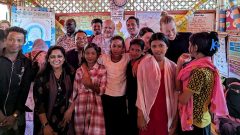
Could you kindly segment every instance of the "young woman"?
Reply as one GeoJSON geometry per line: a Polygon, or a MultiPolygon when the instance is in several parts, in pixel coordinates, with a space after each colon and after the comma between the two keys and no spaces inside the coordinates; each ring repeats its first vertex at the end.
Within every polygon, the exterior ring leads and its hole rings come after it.
{"type": "Polygon", "coordinates": [[[189,38],[191,34],[190,32],[177,32],[176,24],[174,19],[172,16],[165,14],[161,17],[160,22],[160,31],[167,37],[169,41],[169,45],[168,49],[166,53],[166,57],[172,61],[176,63],[177,63],[178,57],[183,53],[187,53],[188,51],[189,42],[189,38]]]}
{"type": "Polygon", "coordinates": [[[137,93],[137,71],[138,65],[143,57],[144,57],[144,48],[145,44],[143,40],[141,39],[133,39],[130,43],[129,54],[131,59],[127,66],[126,76],[127,78],[127,87],[126,94],[127,98],[128,118],[128,123],[129,129],[128,127],[129,133],[131,135],[138,135],[137,118],[137,109],[136,105],[137,93]]]}
{"type": "Polygon", "coordinates": [[[106,70],[104,66],[97,63],[97,60],[101,53],[101,48],[96,45],[97,44],[91,43],[85,47],[83,55],[84,55],[83,63],[84,61],[85,65],[83,65],[76,71],[76,75],[74,83],[74,87],[73,94],[71,98],[72,103],[67,111],[67,116],[65,117],[67,121],[70,121],[73,111],[75,112],[74,118],[75,130],[76,135],[105,135],[105,125],[103,112],[102,105],[101,95],[105,92],[106,80],[106,70]],[[90,85],[88,85],[84,84],[84,81],[86,73],[85,74],[86,71],[90,78],[90,85]],[[82,67],[85,66],[87,67],[82,67]],[[84,69],[86,68],[87,70],[84,69]]]}
{"type": "Polygon", "coordinates": [[[66,135],[68,132],[68,125],[64,119],[64,115],[68,107],[69,103],[69,98],[72,93],[73,80],[74,76],[74,72],[67,64],[65,60],[65,51],[62,47],[58,46],[54,46],[49,48],[46,57],[47,64],[45,70],[39,75],[37,77],[34,84],[33,91],[34,99],[35,103],[34,118],[34,135],[56,135],[54,134],[62,135],[66,135]]]}
{"type": "Polygon", "coordinates": [[[175,90],[175,84],[174,86],[175,79],[176,65],[171,61],[165,57],[166,52],[168,48],[169,43],[167,38],[161,33],[154,33],[150,39],[150,45],[153,56],[146,56],[140,63],[138,67],[137,75],[138,87],[138,95],[136,104],[138,108],[138,126],[140,129],[140,135],[163,135],[174,134],[176,126],[177,98],[177,94],[175,90]]]}
{"type": "Polygon", "coordinates": [[[210,110],[217,115],[227,115],[228,113],[221,83],[218,71],[211,61],[211,57],[216,53],[218,45],[218,38],[216,32],[206,33],[208,32],[194,33],[190,38],[189,54],[182,54],[177,63],[177,79],[176,84],[181,92],[179,95],[179,102],[181,125],[184,135],[210,135],[211,133],[210,127],[211,121],[211,116],[209,110],[209,105],[211,105],[210,110]],[[193,60],[183,68],[184,63],[190,61],[191,57],[196,58],[193,60]]]}
{"type": "Polygon", "coordinates": [[[129,55],[125,53],[125,48],[124,39],[120,36],[114,36],[110,41],[110,55],[102,55],[100,58],[101,63],[106,67],[107,71],[107,81],[106,90],[102,97],[103,106],[106,129],[106,134],[109,135],[122,135],[127,133],[127,115],[126,98],[125,94],[126,90],[126,71],[127,65],[130,59],[129,55]]]}
{"type": "Polygon", "coordinates": [[[144,53],[148,53],[150,49],[150,47],[149,40],[154,32],[151,28],[147,27],[144,27],[140,29],[139,34],[140,38],[145,42],[144,53]]]}

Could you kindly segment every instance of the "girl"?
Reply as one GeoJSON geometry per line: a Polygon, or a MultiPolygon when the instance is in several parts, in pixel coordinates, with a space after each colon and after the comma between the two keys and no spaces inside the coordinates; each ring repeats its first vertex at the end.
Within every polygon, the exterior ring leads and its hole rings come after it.
{"type": "Polygon", "coordinates": [[[127,76],[127,88],[126,93],[128,106],[128,116],[129,124],[128,122],[129,127],[129,131],[130,135],[138,135],[137,118],[137,109],[136,105],[137,91],[137,79],[136,74],[137,68],[139,63],[143,57],[143,52],[145,44],[143,40],[139,39],[133,39],[130,43],[129,54],[131,58],[131,61],[128,63],[127,68],[126,74],[127,76]]]}
{"type": "Polygon", "coordinates": [[[179,104],[182,130],[184,135],[209,135],[211,134],[210,130],[211,118],[208,108],[211,102],[210,110],[219,115],[227,115],[228,113],[221,83],[218,71],[211,61],[211,57],[216,53],[218,44],[218,38],[216,32],[206,33],[208,32],[194,33],[190,38],[189,54],[182,54],[177,63],[177,75],[178,73],[176,84],[181,90],[180,85],[182,82],[182,91],[179,95],[179,104]],[[192,61],[182,69],[184,63],[190,61],[191,57],[196,58],[192,61]]]}
{"type": "Polygon", "coordinates": [[[149,40],[154,32],[151,28],[148,27],[144,27],[140,29],[142,30],[139,31],[139,35],[141,39],[145,42],[144,52],[147,53],[148,53],[148,52],[150,49],[149,40]]]}
{"type": "Polygon", "coordinates": [[[163,135],[174,134],[176,126],[177,98],[177,94],[175,91],[175,85],[173,85],[175,81],[175,77],[176,65],[171,61],[165,57],[166,52],[168,48],[169,43],[166,37],[161,33],[154,33],[150,39],[150,45],[153,56],[146,56],[140,63],[138,67],[137,75],[138,87],[138,95],[136,104],[138,108],[138,126],[140,129],[140,135],[163,135]]]}
{"type": "Polygon", "coordinates": [[[91,43],[86,46],[86,47],[83,54],[84,56],[83,62],[87,65],[83,65],[77,70],[75,79],[74,83],[74,87],[73,94],[71,99],[72,103],[68,110],[67,111],[66,120],[68,121],[71,119],[72,113],[75,110],[74,122],[75,126],[75,131],[76,135],[105,135],[105,126],[102,106],[101,95],[105,92],[106,80],[106,70],[104,66],[97,63],[97,60],[101,53],[101,49],[96,44],[92,43],[91,43]],[[85,72],[88,72],[89,77],[91,78],[90,83],[87,87],[84,83],[85,76],[85,72]],[[87,71],[84,69],[87,68],[87,71]],[[85,66],[87,67],[82,67],[85,66]]]}
{"type": "Polygon", "coordinates": [[[72,93],[72,88],[74,75],[74,71],[67,64],[65,60],[65,49],[59,46],[52,46],[48,51],[46,56],[46,60],[47,64],[45,70],[39,75],[37,77],[34,83],[33,90],[33,94],[35,103],[34,118],[34,135],[66,135],[68,132],[68,124],[67,126],[64,119],[64,115],[68,107],[69,103],[69,98],[72,93]]]}
{"type": "Polygon", "coordinates": [[[125,51],[125,47],[124,40],[122,37],[118,36],[114,36],[110,41],[110,55],[102,55],[100,62],[106,67],[107,71],[107,81],[106,90],[102,98],[104,112],[104,116],[106,125],[106,134],[109,135],[122,135],[126,134],[126,122],[127,116],[126,99],[125,95],[126,87],[126,73],[127,63],[129,62],[130,58],[128,54],[124,53],[125,51]]]}

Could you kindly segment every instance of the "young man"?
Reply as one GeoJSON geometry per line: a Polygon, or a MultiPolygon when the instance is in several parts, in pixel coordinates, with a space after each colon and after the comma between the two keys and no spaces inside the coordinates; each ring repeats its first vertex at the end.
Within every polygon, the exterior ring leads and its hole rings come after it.
{"type": "Polygon", "coordinates": [[[69,64],[76,70],[77,70],[81,63],[81,61],[83,53],[84,48],[88,43],[87,36],[86,32],[85,32],[81,30],[77,30],[79,31],[75,32],[74,36],[75,38],[75,42],[76,48],[71,50],[66,53],[66,57],[69,64]]]}
{"type": "Polygon", "coordinates": [[[0,92],[0,135],[4,134],[11,135],[23,135],[25,128],[25,104],[28,94],[30,86],[31,81],[33,77],[32,75],[31,62],[22,54],[21,50],[22,46],[25,42],[27,32],[23,29],[19,27],[12,27],[7,29],[6,30],[6,36],[5,47],[0,53],[0,92]]]}
{"type": "Polygon", "coordinates": [[[134,39],[139,38],[139,34],[138,36],[139,30],[139,24],[140,26],[139,21],[139,19],[133,16],[132,16],[128,18],[126,22],[127,30],[130,36],[127,38],[126,37],[125,43],[126,47],[126,51],[130,50],[129,49],[131,40],[134,39]]]}
{"type": "Polygon", "coordinates": [[[74,34],[76,27],[76,21],[73,19],[68,19],[65,24],[65,27],[64,27],[66,31],[66,34],[63,35],[58,38],[57,41],[56,45],[61,46],[65,49],[66,52],[74,48],[75,48],[74,38],[74,34]]]}
{"type": "Polygon", "coordinates": [[[102,29],[102,25],[103,23],[101,19],[95,18],[97,19],[93,19],[91,23],[91,26],[93,31],[93,35],[89,36],[88,38],[88,42],[91,43],[94,37],[101,34],[102,29]]]}

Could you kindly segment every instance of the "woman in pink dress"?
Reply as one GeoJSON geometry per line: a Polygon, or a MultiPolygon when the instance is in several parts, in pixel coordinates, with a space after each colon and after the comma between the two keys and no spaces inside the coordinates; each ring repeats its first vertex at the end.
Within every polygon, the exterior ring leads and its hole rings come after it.
{"type": "Polygon", "coordinates": [[[175,75],[176,67],[175,63],[166,58],[165,54],[168,48],[169,43],[166,37],[161,33],[156,33],[151,36],[150,41],[151,52],[154,56],[148,55],[140,62],[137,73],[138,78],[138,95],[136,104],[138,108],[138,126],[140,129],[140,135],[164,135],[173,134],[175,131],[176,123],[177,101],[177,94],[175,91],[175,75]]]}

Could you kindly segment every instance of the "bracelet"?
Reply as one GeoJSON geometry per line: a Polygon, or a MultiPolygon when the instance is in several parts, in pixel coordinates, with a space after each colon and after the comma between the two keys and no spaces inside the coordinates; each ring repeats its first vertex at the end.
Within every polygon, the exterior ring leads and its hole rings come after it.
{"type": "Polygon", "coordinates": [[[49,123],[47,122],[42,125],[44,129],[48,124],[49,126],[49,123]]]}

